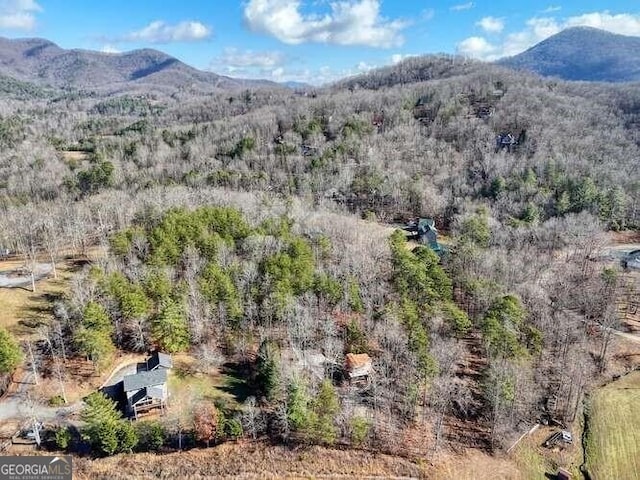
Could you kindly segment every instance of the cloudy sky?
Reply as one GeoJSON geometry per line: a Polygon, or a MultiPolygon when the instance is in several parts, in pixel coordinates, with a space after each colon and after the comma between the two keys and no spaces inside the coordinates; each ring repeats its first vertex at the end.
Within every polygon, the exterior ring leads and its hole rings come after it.
{"type": "Polygon", "coordinates": [[[0,37],[44,37],[64,47],[91,49],[112,53],[147,47],[160,49],[195,67],[233,76],[252,78],[266,78],[277,81],[293,80],[318,84],[392,63],[411,55],[444,52],[491,60],[518,53],[565,28],[580,25],[592,26],[627,35],[640,36],[640,2],[636,0],[560,0],[552,2],[524,0],[518,2],[499,0],[260,0],[0,0],[0,37]]]}

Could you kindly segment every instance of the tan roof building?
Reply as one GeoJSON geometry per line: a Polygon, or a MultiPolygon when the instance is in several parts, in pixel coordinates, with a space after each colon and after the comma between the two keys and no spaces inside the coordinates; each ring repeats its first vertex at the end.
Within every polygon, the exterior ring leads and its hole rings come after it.
{"type": "Polygon", "coordinates": [[[367,353],[359,354],[350,353],[346,355],[346,363],[345,365],[347,373],[350,379],[362,377],[370,375],[372,372],[372,359],[367,353]]]}

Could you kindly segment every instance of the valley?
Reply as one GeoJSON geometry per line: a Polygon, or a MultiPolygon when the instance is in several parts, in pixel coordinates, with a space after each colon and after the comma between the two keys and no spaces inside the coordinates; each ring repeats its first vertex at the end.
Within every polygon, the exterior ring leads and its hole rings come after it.
{"type": "Polygon", "coordinates": [[[5,453],[35,453],[27,434],[42,421],[40,453],[71,453],[77,478],[345,478],[512,479],[556,478],[559,469],[594,479],[633,478],[637,456],[635,379],[640,363],[640,272],[627,260],[639,245],[640,195],[637,84],[571,83],[462,58],[423,55],[321,87],[237,80],[194,69],[163,53],[149,50],[112,54],[63,49],[46,40],[1,40],[0,73],[13,80],[0,82],[0,388],[0,423],[5,453]],[[564,431],[573,439],[543,444],[564,431]]]}

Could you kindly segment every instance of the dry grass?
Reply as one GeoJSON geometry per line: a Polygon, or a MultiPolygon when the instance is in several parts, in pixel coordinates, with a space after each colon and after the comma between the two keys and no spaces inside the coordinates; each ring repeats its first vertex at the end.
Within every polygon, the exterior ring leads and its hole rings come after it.
{"type": "Polygon", "coordinates": [[[609,232],[610,238],[612,243],[617,244],[625,244],[640,243],[640,232],[633,230],[626,230],[628,231],[614,232],[609,232]]]}
{"type": "Polygon", "coordinates": [[[139,480],[163,478],[216,479],[361,479],[423,479],[430,478],[422,467],[403,459],[386,455],[355,451],[333,450],[315,446],[306,448],[289,448],[281,446],[271,446],[259,443],[225,443],[214,448],[159,455],[148,454],[126,455],[96,460],[74,459],[74,479],[106,479],[113,480],[134,478],[139,480]]]}
{"type": "Polygon", "coordinates": [[[186,421],[190,421],[192,412],[190,408],[201,400],[212,401],[229,409],[234,409],[239,407],[237,399],[233,394],[234,388],[234,383],[241,380],[222,373],[216,368],[206,372],[201,371],[198,367],[196,359],[191,356],[182,354],[173,356],[174,367],[169,374],[169,390],[171,395],[169,402],[169,412],[174,414],[186,421]]]}
{"type": "Polygon", "coordinates": [[[553,462],[543,457],[533,448],[528,447],[513,457],[501,455],[492,455],[476,450],[440,455],[435,464],[424,462],[412,462],[404,458],[354,450],[338,450],[315,446],[293,448],[241,441],[237,443],[226,443],[213,448],[161,454],[134,454],[94,460],[83,458],[74,459],[74,479],[126,479],[179,478],[202,479],[208,478],[225,479],[331,479],[350,480],[363,479],[496,480],[535,480],[547,478],[544,474],[553,470],[553,462]]]}
{"type": "MultiPolygon", "coordinates": [[[[26,338],[34,334],[36,327],[51,318],[52,300],[62,295],[67,290],[69,282],[74,270],[73,261],[67,260],[57,265],[58,278],[49,277],[36,282],[36,292],[31,292],[29,288],[0,288],[0,310],[2,314],[0,318],[0,326],[7,328],[20,338],[26,338]]],[[[21,261],[12,260],[0,263],[0,270],[12,270],[23,265],[21,261]]]]}
{"type": "Polygon", "coordinates": [[[459,453],[453,454],[449,457],[440,458],[432,473],[426,477],[432,480],[527,480],[527,477],[523,475],[515,462],[510,458],[504,456],[494,455],[493,456],[478,450],[468,450],[464,453],[460,454],[459,453]]]}
{"type": "Polygon", "coordinates": [[[521,442],[512,453],[514,459],[523,480],[535,480],[547,478],[556,474],[559,467],[569,470],[576,478],[581,478],[579,468],[582,463],[581,439],[581,426],[576,424],[568,427],[574,437],[574,445],[558,445],[552,448],[547,448],[542,446],[546,439],[559,429],[550,427],[542,427],[521,442]]]}
{"type": "Polygon", "coordinates": [[[608,385],[596,391],[592,395],[588,429],[587,446],[587,468],[593,480],[618,479],[632,480],[640,478],[640,371],[635,371],[619,380],[608,385]]]}
{"type": "Polygon", "coordinates": [[[80,162],[88,160],[89,156],[88,152],[80,151],[63,151],[61,152],[63,159],[67,162],[80,162]]]}
{"type": "MultiPolygon", "coordinates": [[[[28,338],[34,334],[38,326],[51,318],[52,301],[59,297],[68,291],[70,280],[75,272],[80,268],[78,262],[91,262],[106,255],[105,248],[98,246],[88,248],[86,257],[68,255],[56,264],[58,277],[54,279],[52,275],[36,282],[36,292],[31,292],[30,287],[20,288],[0,288],[0,327],[6,327],[19,338],[28,338]]],[[[11,259],[0,262],[0,271],[14,270],[24,266],[24,262],[19,259],[11,259]]],[[[39,261],[44,263],[49,262],[48,258],[42,257],[39,261]]]]}

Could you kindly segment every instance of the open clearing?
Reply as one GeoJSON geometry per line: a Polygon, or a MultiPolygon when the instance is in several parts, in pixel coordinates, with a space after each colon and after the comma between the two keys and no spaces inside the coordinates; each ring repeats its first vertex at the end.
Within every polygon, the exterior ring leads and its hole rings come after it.
{"type": "Polygon", "coordinates": [[[241,441],[236,443],[229,442],[207,449],[198,449],[161,455],[149,454],[121,455],[114,457],[91,460],[87,458],[74,458],[74,479],[104,479],[115,480],[128,478],[145,479],[163,478],[218,479],[270,479],[289,480],[308,479],[357,480],[401,480],[417,479],[440,480],[537,480],[547,478],[537,470],[522,469],[520,463],[506,456],[500,455],[492,456],[474,449],[454,454],[442,453],[435,465],[425,462],[414,463],[404,458],[356,450],[340,450],[316,446],[291,448],[258,442],[241,441]]]}
{"type": "MultiPolygon", "coordinates": [[[[30,336],[36,327],[49,319],[52,306],[52,301],[59,297],[68,289],[69,281],[75,268],[73,261],[63,261],[57,267],[58,278],[49,277],[36,282],[36,293],[30,291],[30,283],[27,287],[5,288],[0,288],[0,326],[7,328],[19,338],[24,338],[30,336]]],[[[0,262],[0,270],[5,271],[20,268],[23,263],[19,261],[0,262]]]]}
{"type": "Polygon", "coordinates": [[[190,422],[192,413],[191,409],[184,406],[192,406],[200,401],[212,401],[218,405],[230,410],[235,410],[240,407],[239,402],[245,401],[247,394],[245,381],[238,376],[234,376],[232,372],[224,372],[219,369],[212,368],[202,371],[198,366],[195,358],[188,355],[173,355],[174,367],[169,374],[169,389],[170,393],[169,406],[169,412],[176,414],[186,421],[190,422]]]}
{"type": "MultiPolygon", "coordinates": [[[[67,256],[56,264],[57,276],[55,280],[51,273],[45,278],[36,281],[36,292],[31,292],[30,280],[26,286],[10,288],[0,288],[0,327],[5,327],[20,339],[27,339],[36,332],[37,327],[51,318],[51,311],[54,301],[59,298],[69,289],[70,279],[85,263],[90,262],[104,255],[104,249],[97,246],[88,250],[86,257],[80,256],[67,256]]],[[[0,272],[4,273],[19,270],[24,267],[24,261],[16,258],[0,261],[0,272]]],[[[45,262],[49,259],[42,258],[41,261],[45,262]]]]}
{"type": "Polygon", "coordinates": [[[520,478],[524,480],[535,480],[547,478],[555,478],[559,466],[571,472],[575,478],[581,478],[579,469],[582,462],[581,439],[581,426],[578,421],[573,424],[567,426],[574,438],[573,445],[558,444],[550,448],[544,447],[544,442],[553,434],[560,429],[556,427],[541,426],[537,430],[523,440],[512,452],[512,457],[518,467],[520,478]]]}
{"type": "Polygon", "coordinates": [[[107,479],[111,480],[134,478],[141,480],[161,478],[218,479],[370,479],[417,479],[430,478],[420,467],[406,460],[386,455],[357,451],[333,450],[315,446],[311,447],[289,448],[281,446],[269,446],[262,443],[239,442],[235,444],[227,443],[212,448],[160,455],[151,454],[123,455],[91,461],[85,458],[74,459],[74,479],[107,479]]]}
{"type": "Polygon", "coordinates": [[[61,151],[61,155],[66,162],[72,163],[76,163],[84,161],[89,159],[89,155],[86,151],[64,150],[66,151],[61,151]]]}
{"type": "Polygon", "coordinates": [[[640,404],[640,371],[635,371],[621,379],[595,391],[592,395],[587,437],[587,468],[593,480],[623,479],[628,480],[640,479],[640,404]]]}

